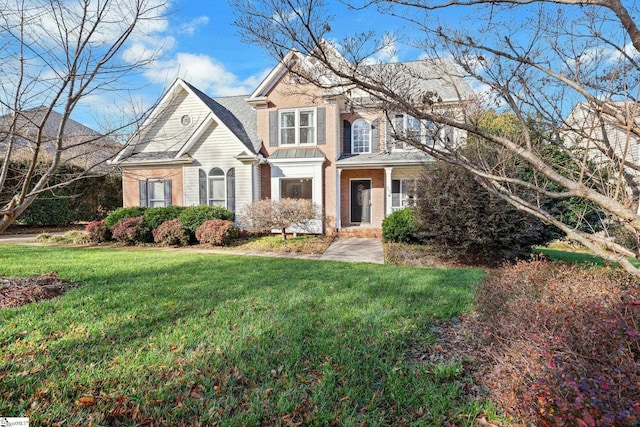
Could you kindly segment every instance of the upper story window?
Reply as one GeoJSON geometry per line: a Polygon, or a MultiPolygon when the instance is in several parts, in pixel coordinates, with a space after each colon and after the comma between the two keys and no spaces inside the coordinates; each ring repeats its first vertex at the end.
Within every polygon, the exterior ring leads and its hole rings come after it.
{"type": "Polygon", "coordinates": [[[442,139],[451,138],[452,133],[450,128],[440,127],[435,123],[425,120],[421,120],[406,114],[396,114],[394,118],[394,123],[395,133],[402,139],[395,142],[395,147],[401,149],[410,149],[415,147],[411,145],[411,141],[428,146],[432,146],[442,139]]]}
{"type": "Polygon", "coordinates": [[[366,120],[362,119],[357,119],[352,125],[352,153],[367,153],[371,152],[371,126],[366,120]]]}
{"type": "Polygon", "coordinates": [[[316,143],[316,108],[307,109],[285,110],[279,112],[280,138],[280,145],[308,145],[316,143]]]}

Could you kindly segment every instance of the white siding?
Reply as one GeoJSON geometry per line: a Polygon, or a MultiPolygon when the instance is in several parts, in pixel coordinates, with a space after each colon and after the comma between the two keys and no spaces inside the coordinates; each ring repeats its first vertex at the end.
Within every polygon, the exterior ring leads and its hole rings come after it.
{"type": "Polygon", "coordinates": [[[231,168],[235,168],[235,194],[236,198],[235,205],[237,213],[245,206],[253,201],[253,183],[252,165],[240,162],[234,157],[247,149],[232,134],[222,127],[214,125],[208,129],[194,145],[189,153],[195,160],[193,166],[185,166],[185,173],[184,189],[185,197],[185,205],[199,205],[199,169],[203,170],[208,174],[211,169],[215,167],[221,168],[225,173],[231,168]]]}
{"type": "Polygon", "coordinates": [[[196,96],[188,96],[187,91],[181,90],[165,107],[146,124],[146,128],[140,132],[140,141],[135,150],[137,152],[153,152],[178,151],[185,143],[195,130],[208,114],[208,110],[196,96]],[[191,123],[187,126],[181,125],[181,117],[188,114],[191,118],[191,123]]]}

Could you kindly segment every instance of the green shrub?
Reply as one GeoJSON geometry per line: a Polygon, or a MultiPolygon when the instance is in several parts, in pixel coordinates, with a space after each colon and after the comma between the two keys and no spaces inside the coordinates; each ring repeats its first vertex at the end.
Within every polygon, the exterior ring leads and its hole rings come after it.
{"type": "Polygon", "coordinates": [[[222,207],[202,205],[192,206],[185,208],[179,217],[182,226],[191,233],[194,234],[199,227],[206,221],[216,219],[232,221],[234,220],[234,214],[230,211],[222,207]]]}
{"type": "Polygon", "coordinates": [[[206,244],[210,244],[218,246],[226,245],[238,238],[239,230],[234,225],[232,221],[215,219],[206,221],[197,229],[195,235],[199,243],[206,244]]]}
{"type": "Polygon", "coordinates": [[[85,230],[89,235],[89,240],[94,243],[101,243],[105,242],[110,241],[112,237],[111,230],[107,227],[104,219],[102,220],[92,221],[86,225],[85,230]]]}
{"type": "Polygon", "coordinates": [[[382,225],[383,241],[388,242],[410,242],[415,240],[417,235],[420,231],[419,224],[414,210],[410,208],[395,211],[383,220],[382,225]]]}
{"type": "Polygon", "coordinates": [[[38,196],[19,218],[17,222],[25,225],[36,226],[60,226],[72,224],[75,220],[75,214],[71,206],[69,198],[58,198],[50,192],[46,192],[38,196]]]}
{"type": "Polygon", "coordinates": [[[144,222],[144,216],[138,216],[140,217],[124,218],[111,228],[113,239],[127,245],[132,245],[140,243],[145,243],[150,241],[150,234],[148,228],[144,222]]]}
{"type": "Polygon", "coordinates": [[[153,230],[157,228],[162,224],[168,221],[179,218],[180,214],[185,210],[185,207],[174,205],[163,207],[148,208],[144,211],[144,215],[145,221],[149,228],[153,230]]]}
{"type": "Polygon", "coordinates": [[[186,246],[189,242],[189,232],[184,229],[181,224],[179,219],[177,218],[164,222],[152,231],[153,237],[155,243],[164,246],[186,246]]]}
{"type": "Polygon", "coordinates": [[[111,229],[113,227],[121,220],[127,218],[131,218],[143,216],[145,211],[148,208],[135,206],[133,207],[127,207],[119,208],[107,215],[105,222],[106,226],[111,229]]]}
{"type": "Polygon", "coordinates": [[[494,265],[506,260],[511,260],[523,257],[529,254],[533,245],[546,244],[552,236],[546,232],[548,228],[539,220],[517,209],[503,200],[494,196],[475,180],[473,175],[460,167],[442,162],[427,168],[418,182],[416,196],[416,213],[422,230],[420,234],[420,238],[444,255],[463,263],[472,264],[494,265]]]}

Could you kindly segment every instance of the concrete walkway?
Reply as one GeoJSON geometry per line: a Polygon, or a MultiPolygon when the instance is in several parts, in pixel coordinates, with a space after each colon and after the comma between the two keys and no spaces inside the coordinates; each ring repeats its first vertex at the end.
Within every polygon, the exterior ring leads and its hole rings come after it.
{"type": "Polygon", "coordinates": [[[384,264],[384,256],[382,243],[380,239],[376,238],[336,238],[324,254],[320,256],[320,260],[327,260],[349,262],[363,262],[384,264]]]}
{"type": "MultiPolygon", "coordinates": [[[[204,253],[215,253],[258,256],[273,257],[314,259],[347,262],[359,262],[384,264],[384,259],[383,248],[381,240],[377,238],[336,238],[323,255],[315,254],[304,255],[285,253],[269,253],[208,248],[185,248],[180,250],[186,250],[204,253]]],[[[19,234],[17,235],[0,235],[0,244],[42,245],[35,241],[37,234],[19,234]]],[[[177,250],[174,248],[153,248],[159,250],[177,250]]],[[[50,234],[65,234],[62,232],[50,234]]]]}

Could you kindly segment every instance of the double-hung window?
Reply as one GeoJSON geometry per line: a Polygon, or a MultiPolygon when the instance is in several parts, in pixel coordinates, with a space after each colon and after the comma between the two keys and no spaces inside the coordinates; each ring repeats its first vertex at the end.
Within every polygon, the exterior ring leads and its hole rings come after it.
{"type": "Polygon", "coordinates": [[[208,206],[219,206],[224,207],[226,206],[225,197],[225,175],[221,168],[214,168],[210,170],[208,180],[208,206]]]}
{"type": "Polygon", "coordinates": [[[149,207],[163,207],[171,205],[172,201],[171,190],[171,180],[167,179],[148,179],[148,180],[139,180],[139,194],[140,206],[149,207]]]}
{"type": "Polygon", "coordinates": [[[280,145],[308,145],[316,143],[316,111],[314,107],[308,109],[286,110],[279,112],[280,130],[280,145]]]}
{"type": "Polygon", "coordinates": [[[396,211],[408,207],[413,206],[416,183],[415,179],[396,179],[392,181],[392,211],[396,211]]]}
{"type": "Polygon", "coordinates": [[[400,149],[412,149],[411,141],[428,146],[433,146],[440,137],[443,132],[442,128],[440,128],[433,122],[418,119],[412,116],[405,114],[396,114],[394,118],[394,123],[395,131],[399,138],[395,146],[400,149]]]}

